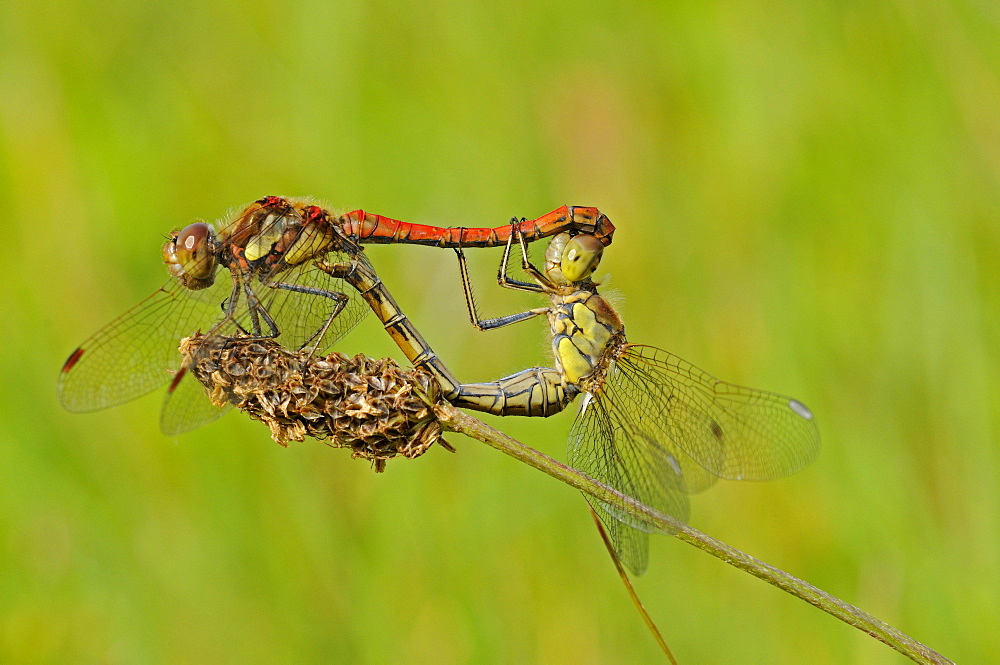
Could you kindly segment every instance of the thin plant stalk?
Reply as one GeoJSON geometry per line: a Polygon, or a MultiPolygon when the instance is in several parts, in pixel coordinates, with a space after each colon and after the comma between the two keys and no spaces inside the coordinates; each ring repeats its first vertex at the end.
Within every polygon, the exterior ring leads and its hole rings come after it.
{"type": "Polygon", "coordinates": [[[679,665],[677,661],[658,628],[641,601],[631,582],[597,513],[590,507],[590,513],[604,544],[629,595],[644,621],[671,665],[679,665]]]}
{"type": "Polygon", "coordinates": [[[499,450],[593,497],[658,528],[662,533],[672,535],[739,569],[749,573],[812,605],[879,640],[917,663],[954,664],[948,659],[893,627],[849,604],[781,570],[711,537],[608,486],[504,434],[448,404],[439,404],[435,409],[443,429],[459,432],[499,450]]]}

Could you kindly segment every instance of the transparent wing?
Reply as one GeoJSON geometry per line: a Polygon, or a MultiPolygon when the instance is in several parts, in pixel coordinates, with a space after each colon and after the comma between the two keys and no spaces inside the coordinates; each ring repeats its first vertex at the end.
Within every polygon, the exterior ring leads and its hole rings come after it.
{"type": "MultiPolygon", "coordinates": [[[[613,368],[609,368],[608,381],[603,392],[596,396],[586,394],[569,437],[568,463],[599,481],[651,507],[683,521],[688,517],[689,503],[681,468],[676,457],[668,449],[649,435],[635,418],[630,403],[607,390],[608,383],[615,380],[613,368]]],[[[644,572],[648,563],[648,532],[653,531],[654,526],[622,512],[611,505],[587,496],[588,500],[604,522],[616,551],[623,562],[638,576],[644,572]]]]}
{"type": "MultiPolygon", "coordinates": [[[[801,402],[782,395],[722,382],[674,355],[656,348],[642,345],[628,345],[619,356],[605,385],[609,393],[630,405],[627,415],[636,420],[636,426],[676,454],[685,472],[697,465],[717,477],[739,480],[767,480],[782,477],[798,471],[815,459],[819,448],[819,435],[813,415],[801,402]]],[[[690,491],[702,489],[712,481],[707,476],[694,483],[690,478],[686,484],[690,491]]]]}
{"type": "Polygon", "coordinates": [[[220,417],[231,408],[231,403],[221,407],[215,406],[209,399],[207,389],[183,368],[184,373],[165,395],[161,411],[160,424],[161,431],[168,436],[172,436],[184,433],[211,422],[220,417]]]}
{"type": "MultiPolygon", "coordinates": [[[[608,367],[600,391],[585,399],[569,438],[569,464],[644,504],[686,522],[689,514],[689,494],[704,490],[719,477],[733,479],[772,479],[793,473],[812,461],[818,452],[819,436],[812,415],[802,403],[784,396],[721,382],[679,358],[652,346],[628,345],[608,367]]],[[[641,574],[647,565],[647,534],[655,528],[602,502],[591,502],[605,523],[619,556],[634,573],[641,574]]]]}
{"type": "Polygon", "coordinates": [[[61,403],[68,411],[85,412],[114,406],[139,397],[171,381],[181,362],[178,345],[180,339],[199,329],[208,330],[223,318],[221,306],[231,291],[231,282],[221,274],[215,285],[200,291],[190,291],[173,279],[144,300],[98,331],[73,352],[62,368],[58,382],[58,392],[61,403]]]}

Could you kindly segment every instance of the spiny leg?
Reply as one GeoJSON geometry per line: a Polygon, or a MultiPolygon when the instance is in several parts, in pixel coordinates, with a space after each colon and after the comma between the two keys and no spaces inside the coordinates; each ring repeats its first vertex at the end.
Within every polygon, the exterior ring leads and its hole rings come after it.
{"type": "MultiPolygon", "coordinates": [[[[482,331],[494,329],[529,319],[546,313],[548,308],[537,308],[523,312],[492,319],[480,319],[468,272],[467,263],[464,253],[459,247],[455,249],[458,258],[463,289],[471,322],[476,328],[482,331]]],[[[542,287],[536,284],[520,283],[515,286],[504,283],[506,261],[510,247],[510,242],[508,242],[505,259],[501,266],[501,272],[498,278],[500,285],[515,289],[536,292],[542,292],[542,287]]]]}
{"type": "MultiPolygon", "coordinates": [[[[511,218],[511,231],[506,242],[504,251],[498,271],[497,281],[500,286],[516,290],[521,290],[531,292],[542,292],[543,288],[540,283],[528,282],[514,279],[508,273],[512,245],[515,237],[524,238],[520,231],[520,227],[516,218],[511,218]]],[[[460,256],[460,261],[465,258],[460,256]]],[[[460,248],[455,251],[461,252],[460,248]]]]}
{"type": "Polygon", "coordinates": [[[252,337],[260,339],[274,339],[280,335],[280,330],[277,325],[256,294],[249,283],[244,282],[244,290],[247,296],[247,304],[251,319],[253,333],[252,337]],[[262,317],[270,332],[266,334],[263,333],[260,322],[262,317]]]}
{"type": "Polygon", "coordinates": [[[528,250],[526,238],[520,231],[519,227],[514,227],[509,241],[504,265],[506,266],[506,261],[509,257],[509,250],[510,244],[516,234],[521,249],[522,263],[522,269],[539,284],[542,292],[547,288],[552,288],[555,286],[548,277],[534,266],[530,261],[528,254],[528,250]]]}
{"type": "MultiPolygon", "coordinates": [[[[348,296],[341,292],[283,282],[264,282],[269,288],[280,289],[332,299],[335,304],[332,312],[321,325],[302,345],[299,349],[308,350],[310,354],[315,353],[333,322],[346,306],[349,300],[348,296]]],[[[275,324],[261,304],[261,310],[271,326],[275,324]]]]}
{"type": "Polygon", "coordinates": [[[223,318],[208,331],[207,336],[211,336],[216,335],[221,328],[227,323],[231,321],[240,332],[245,335],[250,335],[237,320],[235,314],[238,306],[242,283],[242,279],[238,272],[232,271],[233,284],[231,294],[221,305],[223,313],[223,318]]]}

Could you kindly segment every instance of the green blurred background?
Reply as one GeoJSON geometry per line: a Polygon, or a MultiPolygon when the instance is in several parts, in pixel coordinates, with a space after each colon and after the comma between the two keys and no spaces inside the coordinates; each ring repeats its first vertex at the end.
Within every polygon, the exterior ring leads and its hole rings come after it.
{"type": "MultiPolygon", "coordinates": [[[[281,449],[262,426],[235,414],[174,441],[158,433],[159,394],[95,415],[65,414],[55,400],[59,364],[85,337],[163,282],[159,250],[165,231],[267,194],[314,195],[341,209],[357,208],[431,225],[499,225],[513,215],[538,216],[563,204],[599,206],[619,228],[603,266],[634,340],[665,347],[722,378],[796,395],[816,411],[824,442],[819,460],[794,478],[765,484],[722,483],[694,501],[693,525],[852,602],[960,662],[985,662],[1000,654],[1000,464],[1000,305],[1000,9],[990,2],[524,3],[217,2],[14,2],[0,3],[0,191],[5,202],[0,402],[0,661],[6,663],[655,662],[662,658],[629,602],[576,492],[475,442],[452,436],[458,455],[435,449],[417,461],[394,460],[384,475],[314,441],[281,449]]],[[[826,615],[677,541],[657,536],[639,591],[683,663],[899,663],[903,657],[826,615]]],[[[541,321],[486,335],[467,325],[453,255],[432,249],[389,247],[370,251],[387,284],[454,371],[465,380],[487,380],[550,359],[541,321]]],[[[561,458],[572,412],[546,420],[492,419],[499,428],[561,458]]],[[[498,254],[484,251],[471,264],[485,313],[496,316],[539,301],[491,287],[498,254]]],[[[337,348],[401,357],[371,317],[337,348]]]]}

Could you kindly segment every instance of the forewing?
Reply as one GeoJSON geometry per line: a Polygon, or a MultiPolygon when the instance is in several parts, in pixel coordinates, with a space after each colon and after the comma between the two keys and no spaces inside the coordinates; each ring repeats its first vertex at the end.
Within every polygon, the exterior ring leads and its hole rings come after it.
{"type": "Polygon", "coordinates": [[[221,304],[231,292],[231,282],[223,271],[215,284],[203,290],[192,291],[172,280],[89,338],[73,353],[63,366],[58,382],[59,398],[65,409],[76,412],[85,412],[118,405],[143,395],[170,381],[182,362],[178,347],[179,339],[199,330],[208,330],[223,317],[221,304]]]}
{"type": "MultiPolygon", "coordinates": [[[[811,412],[800,402],[782,395],[722,382],[674,355],[656,348],[642,345],[628,345],[615,362],[618,387],[633,395],[644,396],[638,412],[643,428],[659,441],[681,453],[679,457],[686,472],[685,457],[718,477],[741,480],[767,480],[782,477],[800,470],[817,456],[819,444],[818,431],[811,412]]],[[[696,483],[688,482],[689,492],[701,489],[696,483]]]]}

